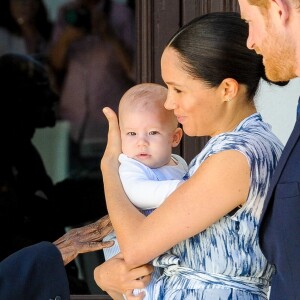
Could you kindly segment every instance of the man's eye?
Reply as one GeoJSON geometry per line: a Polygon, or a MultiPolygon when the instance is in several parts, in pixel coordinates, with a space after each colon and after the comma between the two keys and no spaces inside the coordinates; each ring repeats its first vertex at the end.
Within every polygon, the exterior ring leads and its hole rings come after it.
{"type": "Polygon", "coordinates": [[[174,87],[174,91],[177,93],[181,93],[181,91],[179,89],[175,88],[174,87]]]}

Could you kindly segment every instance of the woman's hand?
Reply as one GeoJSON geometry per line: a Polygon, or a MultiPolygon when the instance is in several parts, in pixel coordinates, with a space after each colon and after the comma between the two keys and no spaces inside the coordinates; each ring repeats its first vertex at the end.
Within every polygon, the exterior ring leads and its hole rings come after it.
{"type": "Polygon", "coordinates": [[[101,160],[101,168],[102,172],[104,172],[106,168],[119,167],[119,165],[118,158],[121,153],[121,137],[120,132],[117,115],[116,114],[113,110],[107,107],[103,108],[103,112],[107,119],[109,124],[108,136],[106,148],[103,156],[101,160]]]}
{"type": "Polygon", "coordinates": [[[111,247],[114,243],[113,241],[103,242],[102,243],[102,239],[113,230],[109,217],[106,215],[97,221],[91,224],[78,228],[72,229],[65,234],[53,243],[57,246],[57,247],[61,253],[65,265],[67,264],[77,257],[81,253],[85,253],[100,250],[104,248],[111,247]]]}
{"type": "Polygon", "coordinates": [[[94,277],[95,281],[100,288],[105,291],[115,299],[124,299],[122,294],[125,294],[128,300],[131,299],[144,299],[144,292],[137,296],[133,296],[132,293],[133,289],[142,289],[146,287],[149,283],[151,279],[151,274],[153,271],[153,265],[144,265],[133,269],[129,269],[126,264],[121,253],[95,268],[94,273],[94,277]]]}

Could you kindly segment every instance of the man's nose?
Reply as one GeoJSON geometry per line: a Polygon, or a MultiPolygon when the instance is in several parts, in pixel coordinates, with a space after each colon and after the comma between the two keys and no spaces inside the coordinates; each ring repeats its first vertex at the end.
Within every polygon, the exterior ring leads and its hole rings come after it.
{"type": "Polygon", "coordinates": [[[254,42],[253,35],[249,29],[249,31],[247,41],[247,47],[252,50],[254,49],[254,42]]]}

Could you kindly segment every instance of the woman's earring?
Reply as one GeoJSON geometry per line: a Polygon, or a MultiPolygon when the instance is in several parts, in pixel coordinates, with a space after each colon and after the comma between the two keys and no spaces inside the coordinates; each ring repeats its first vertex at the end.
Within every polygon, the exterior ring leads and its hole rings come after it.
{"type": "Polygon", "coordinates": [[[226,102],[230,102],[232,99],[233,98],[228,98],[227,97],[226,102]]]}

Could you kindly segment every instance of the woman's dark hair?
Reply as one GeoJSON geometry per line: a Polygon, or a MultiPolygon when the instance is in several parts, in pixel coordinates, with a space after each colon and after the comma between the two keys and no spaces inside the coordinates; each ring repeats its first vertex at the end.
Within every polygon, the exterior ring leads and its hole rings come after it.
{"type": "MultiPolygon", "coordinates": [[[[184,70],[194,77],[203,80],[211,87],[217,87],[226,78],[233,78],[239,83],[247,86],[248,97],[252,100],[256,92],[261,77],[268,82],[270,82],[266,77],[261,55],[256,54],[254,50],[249,50],[246,45],[248,34],[248,25],[243,21],[238,13],[230,12],[217,12],[207,14],[196,18],[178,30],[169,41],[168,46],[174,49],[179,55],[182,61],[184,70]]],[[[277,82],[276,85],[285,85],[289,82],[277,82]]]]}
{"type": "MultiPolygon", "coordinates": [[[[43,38],[47,41],[50,39],[52,32],[52,23],[49,19],[47,10],[43,1],[41,0],[36,0],[39,4],[39,9],[36,14],[34,21],[35,26],[43,38]]],[[[21,35],[21,31],[20,27],[11,14],[10,5],[10,0],[0,0],[0,27],[6,28],[10,32],[16,35],[21,35]]]]}

